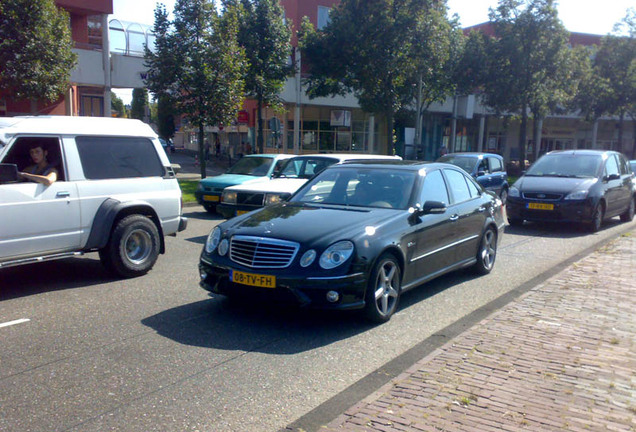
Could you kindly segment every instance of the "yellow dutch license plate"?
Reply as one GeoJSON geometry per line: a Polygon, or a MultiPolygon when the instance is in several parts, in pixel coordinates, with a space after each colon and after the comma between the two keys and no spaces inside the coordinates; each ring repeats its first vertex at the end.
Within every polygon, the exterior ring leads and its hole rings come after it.
{"type": "Polygon", "coordinates": [[[276,277],[271,275],[264,275],[254,274],[236,271],[231,271],[230,278],[233,282],[241,284],[246,285],[265,288],[276,288],[276,277]]]}
{"type": "Polygon", "coordinates": [[[237,210],[236,213],[237,216],[245,214],[249,212],[250,211],[244,210],[237,210]]]}
{"type": "Polygon", "coordinates": [[[217,202],[219,201],[219,196],[209,195],[204,195],[203,198],[204,201],[217,202]]]}
{"type": "Polygon", "coordinates": [[[528,209],[541,210],[554,210],[554,206],[553,204],[535,203],[528,203],[528,209]]]}

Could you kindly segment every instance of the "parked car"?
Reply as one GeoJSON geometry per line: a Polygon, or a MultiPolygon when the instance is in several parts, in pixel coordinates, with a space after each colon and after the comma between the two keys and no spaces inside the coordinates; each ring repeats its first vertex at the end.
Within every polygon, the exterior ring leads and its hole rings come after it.
{"type": "Polygon", "coordinates": [[[164,237],[186,229],[187,219],[182,216],[181,191],[173,170],[157,136],[149,126],[138,120],[86,117],[42,116],[0,118],[0,139],[7,143],[0,153],[0,268],[76,256],[89,252],[98,252],[102,262],[109,270],[122,277],[139,276],[149,271],[165,248],[164,237]],[[57,178],[52,184],[21,181],[23,176],[18,174],[33,164],[29,150],[37,147],[46,156],[47,170],[55,169],[57,178]]]}
{"type": "Polygon", "coordinates": [[[566,150],[547,153],[535,162],[524,175],[515,182],[510,189],[507,207],[508,222],[512,225],[521,225],[524,220],[544,222],[559,221],[581,223],[588,227],[590,231],[595,232],[599,230],[604,220],[617,216],[623,221],[631,221],[634,216],[635,194],[631,171],[627,160],[622,154],[612,151],[586,150],[566,150]]]}
{"type": "Polygon", "coordinates": [[[450,163],[460,167],[474,177],[481,186],[496,193],[505,205],[509,190],[508,177],[504,162],[503,157],[497,154],[487,153],[475,153],[465,152],[463,153],[450,153],[441,157],[436,161],[441,162],[450,163]]]}
{"type": "Polygon", "coordinates": [[[370,320],[380,323],[389,320],[396,310],[402,293],[444,273],[472,266],[477,273],[488,274],[493,268],[504,225],[503,206],[493,193],[484,190],[465,172],[451,164],[391,160],[334,164],[310,180],[288,200],[223,222],[210,232],[200,258],[201,287],[213,293],[239,298],[253,297],[297,304],[301,306],[339,310],[362,309],[370,320]]]}
{"type": "Polygon", "coordinates": [[[286,160],[280,171],[276,173],[270,181],[265,180],[243,185],[239,185],[226,188],[223,192],[221,203],[217,206],[217,210],[227,219],[265,206],[283,201],[288,198],[302,186],[306,181],[332,164],[341,163],[346,161],[378,159],[387,160],[401,160],[400,156],[390,156],[363,154],[314,154],[294,157],[286,160]]]}
{"type": "Polygon", "coordinates": [[[170,139],[167,140],[162,138],[158,138],[166,154],[175,152],[175,147],[173,141],[170,139]]]}
{"type": "Polygon", "coordinates": [[[230,186],[247,184],[262,180],[269,180],[273,175],[279,171],[284,161],[294,156],[287,154],[257,154],[253,155],[247,155],[239,159],[226,173],[216,176],[206,178],[201,180],[195,193],[196,198],[198,203],[204,207],[208,212],[215,212],[217,204],[221,202],[222,193],[225,188],[230,186]]]}

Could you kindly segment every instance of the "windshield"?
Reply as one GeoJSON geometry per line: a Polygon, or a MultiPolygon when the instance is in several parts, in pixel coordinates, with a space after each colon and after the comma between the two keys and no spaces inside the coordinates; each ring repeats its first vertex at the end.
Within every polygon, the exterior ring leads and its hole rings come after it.
{"type": "Polygon", "coordinates": [[[257,176],[266,176],[274,161],[274,158],[260,157],[243,157],[236,162],[227,172],[229,174],[233,174],[257,176]]]}
{"type": "Polygon", "coordinates": [[[602,161],[602,156],[593,154],[567,153],[559,153],[557,154],[548,154],[543,156],[532,165],[527,172],[525,176],[541,176],[582,178],[591,177],[597,177],[602,161]]]}
{"type": "Polygon", "coordinates": [[[469,173],[472,173],[477,161],[478,161],[478,157],[474,156],[461,156],[447,155],[438,159],[439,162],[443,162],[452,164],[459,167],[463,169],[469,173]]]}
{"type": "Polygon", "coordinates": [[[290,201],[314,204],[354,206],[359,207],[378,207],[398,209],[407,209],[416,176],[416,172],[388,169],[343,167],[336,169],[330,169],[317,176],[300,190],[290,201]]]}
{"type": "Polygon", "coordinates": [[[329,166],[338,162],[338,159],[326,157],[295,157],[287,160],[287,161],[280,171],[276,176],[282,178],[300,178],[309,179],[329,166]]]}

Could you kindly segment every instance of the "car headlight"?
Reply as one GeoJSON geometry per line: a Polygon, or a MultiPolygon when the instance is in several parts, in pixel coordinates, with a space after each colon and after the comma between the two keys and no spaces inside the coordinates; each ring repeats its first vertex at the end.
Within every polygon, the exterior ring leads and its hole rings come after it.
{"type": "Polygon", "coordinates": [[[224,256],[227,254],[229,247],[229,243],[228,239],[223,239],[220,243],[218,247],[218,251],[219,255],[224,256]]]}
{"type": "Polygon", "coordinates": [[[322,254],[320,258],[320,266],[324,269],[332,269],[342,264],[353,254],[354,246],[352,242],[348,241],[340,241],[327,248],[322,254]]]}
{"type": "Polygon", "coordinates": [[[282,202],[283,201],[289,196],[289,194],[269,193],[265,195],[264,205],[270,205],[282,202]]]}
{"type": "Polygon", "coordinates": [[[208,254],[213,252],[219,244],[221,237],[221,229],[217,227],[215,227],[210,233],[208,236],[205,246],[205,250],[208,254]]]}
{"type": "Polygon", "coordinates": [[[582,200],[586,199],[589,191],[587,190],[578,190],[580,191],[576,191],[569,194],[565,197],[565,200],[582,200]]]}
{"type": "Polygon", "coordinates": [[[509,189],[508,193],[508,197],[512,197],[516,198],[520,197],[520,193],[519,189],[513,186],[509,189]]]}
{"type": "Polygon", "coordinates": [[[310,249],[304,253],[300,260],[300,263],[301,267],[307,267],[313,263],[317,255],[316,251],[314,249],[310,249]]]}
{"type": "Polygon", "coordinates": [[[231,204],[236,204],[237,202],[237,192],[233,191],[224,191],[222,196],[222,200],[224,203],[231,204]]]}

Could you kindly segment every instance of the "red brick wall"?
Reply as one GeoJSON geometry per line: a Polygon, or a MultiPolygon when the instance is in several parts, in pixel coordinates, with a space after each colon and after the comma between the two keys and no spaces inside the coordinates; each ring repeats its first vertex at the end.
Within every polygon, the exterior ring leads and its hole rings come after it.
{"type": "Polygon", "coordinates": [[[88,15],[105,14],[113,14],[113,0],[56,0],[57,5],[71,12],[88,15]]]}

